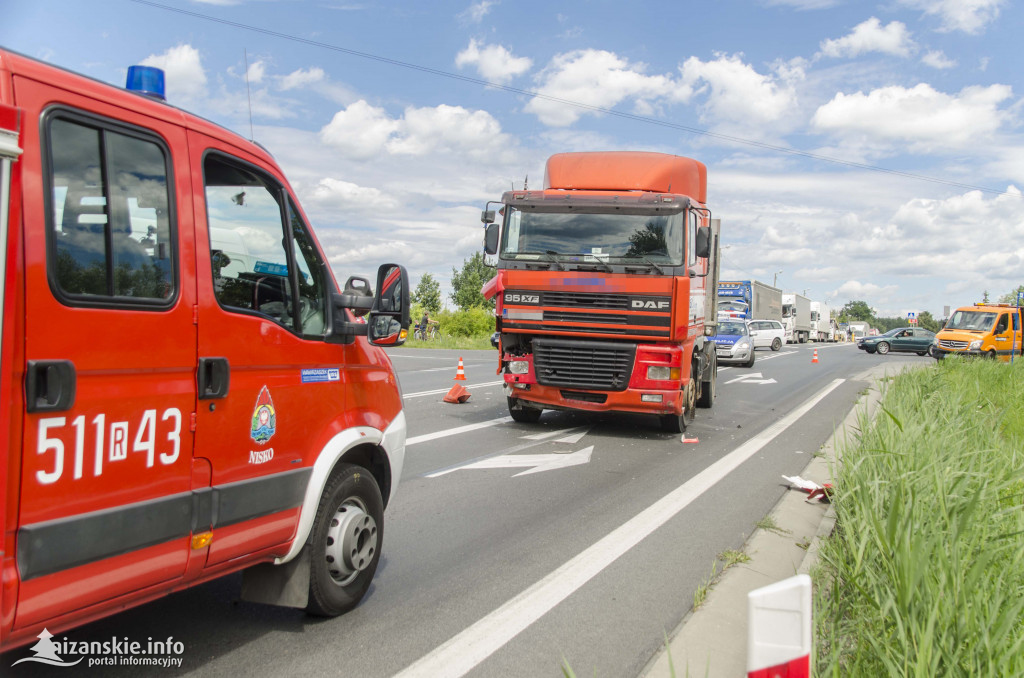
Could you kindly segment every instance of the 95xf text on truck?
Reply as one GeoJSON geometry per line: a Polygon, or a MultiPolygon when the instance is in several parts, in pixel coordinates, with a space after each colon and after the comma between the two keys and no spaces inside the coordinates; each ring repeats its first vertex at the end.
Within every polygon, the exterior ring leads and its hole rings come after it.
{"type": "Polygon", "coordinates": [[[496,326],[500,339],[500,363],[510,415],[518,422],[536,422],[544,409],[634,412],[658,415],[663,429],[681,433],[694,418],[696,407],[711,407],[715,396],[717,362],[714,344],[719,225],[706,206],[706,167],[696,160],[667,154],[640,152],[559,153],[548,159],[543,190],[512,190],[502,196],[500,231],[489,202],[482,218],[486,225],[485,252],[498,255],[498,273],[489,290],[497,295],[496,326]]]}
{"type": "Polygon", "coordinates": [[[394,495],[403,464],[407,429],[398,382],[388,357],[376,345],[400,345],[409,326],[408,279],[402,266],[386,264],[378,271],[376,297],[361,277],[340,288],[281,169],[262,147],[159,100],[163,76],[155,70],[128,72],[150,96],[124,90],[0,49],[0,297],[2,308],[0,391],[3,443],[0,447],[0,651],[31,642],[46,629],[52,634],[228,573],[244,570],[242,598],[308,609],[316,615],[338,615],[357,605],[369,587],[381,553],[384,508],[394,495]]]}

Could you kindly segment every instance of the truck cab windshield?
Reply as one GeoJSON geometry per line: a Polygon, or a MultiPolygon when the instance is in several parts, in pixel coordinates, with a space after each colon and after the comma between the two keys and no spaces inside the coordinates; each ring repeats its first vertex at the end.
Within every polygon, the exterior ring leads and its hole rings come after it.
{"type": "Polygon", "coordinates": [[[505,221],[502,236],[501,258],[521,261],[554,260],[567,264],[628,264],[642,262],[657,270],[659,265],[683,265],[686,225],[686,211],[675,214],[653,213],[649,210],[625,209],[611,213],[582,213],[574,211],[540,211],[536,209],[518,209],[508,204],[505,209],[505,221]]]}

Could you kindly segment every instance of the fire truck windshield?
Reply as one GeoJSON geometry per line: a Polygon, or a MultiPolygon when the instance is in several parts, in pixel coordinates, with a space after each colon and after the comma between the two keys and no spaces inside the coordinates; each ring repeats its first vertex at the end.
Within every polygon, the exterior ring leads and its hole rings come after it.
{"type": "Polygon", "coordinates": [[[674,214],[653,214],[649,211],[635,209],[618,212],[584,213],[573,211],[540,211],[533,209],[522,210],[506,205],[501,252],[501,257],[507,259],[532,260],[544,259],[570,263],[596,262],[625,264],[638,260],[656,264],[681,265],[684,261],[684,241],[687,221],[685,211],[674,214]]]}

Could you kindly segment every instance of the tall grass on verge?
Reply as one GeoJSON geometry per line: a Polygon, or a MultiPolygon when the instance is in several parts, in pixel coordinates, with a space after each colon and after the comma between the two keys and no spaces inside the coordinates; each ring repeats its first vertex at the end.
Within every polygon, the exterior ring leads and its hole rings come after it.
{"type": "Polygon", "coordinates": [[[835,486],[836,531],[822,546],[815,601],[815,676],[1024,676],[1024,361],[1011,365],[985,361],[946,360],[932,368],[904,373],[885,389],[882,407],[872,423],[861,417],[859,441],[844,450],[835,486]]]}

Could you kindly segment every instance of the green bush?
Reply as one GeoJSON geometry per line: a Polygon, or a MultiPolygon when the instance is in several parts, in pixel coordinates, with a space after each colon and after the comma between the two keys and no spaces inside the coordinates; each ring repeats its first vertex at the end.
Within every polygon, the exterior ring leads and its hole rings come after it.
{"type": "Polygon", "coordinates": [[[495,318],[493,310],[482,308],[473,308],[463,311],[453,311],[445,310],[440,313],[436,319],[440,321],[440,334],[444,336],[463,337],[487,337],[495,331],[495,318]]]}

